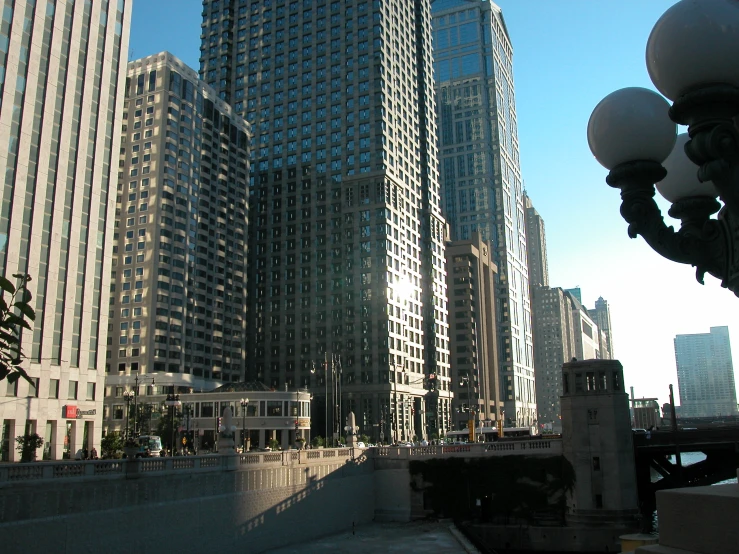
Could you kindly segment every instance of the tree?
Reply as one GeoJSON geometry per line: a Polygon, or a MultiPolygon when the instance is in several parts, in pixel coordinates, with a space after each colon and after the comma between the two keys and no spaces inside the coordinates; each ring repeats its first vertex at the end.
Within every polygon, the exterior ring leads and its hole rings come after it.
{"type": "Polygon", "coordinates": [[[0,276],[0,381],[7,378],[10,383],[14,383],[21,377],[33,385],[35,384],[21,366],[25,358],[21,348],[21,334],[23,329],[31,330],[32,328],[28,321],[35,322],[35,313],[30,304],[33,295],[27,288],[27,283],[31,281],[31,276],[27,274],[15,274],[12,276],[20,282],[15,286],[6,277],[0,276]]]}
{"type": "Polygon", "coordinates": [[[312,446],[315,448],[324,446],[325,440],[324,442],[324,438],[319,435],[315,436],[311,441],[312,446]]]}
{"type": "Polygon", "coordinates": [[[111,432],[101,439],[101,454],[104,459],[115,458],[119,458],[119,452],[122,450],[123,446],[122,438],[120,434],[111,432]]]}
{"type": "Polygon", "coordinates": [[[173,429],[178,429],[180,425],[180,419],[179,414],[175,414],[174,421],[174,427],[172,421],[172,409],[169,407],[158,421],[156,429],[156,433],[161,439],[163,444],[174,453],[176,446],[172,444],[173,433],[173,429]]]}
{"type": "Polygon", "coordinates": [[[44,441],[39,435],[34,433],[17,436],[15,440],[17,444],[16,450],[21,453],[21,462],[33,462],[36,458],[36,450],[42,446],[44,441]]]}

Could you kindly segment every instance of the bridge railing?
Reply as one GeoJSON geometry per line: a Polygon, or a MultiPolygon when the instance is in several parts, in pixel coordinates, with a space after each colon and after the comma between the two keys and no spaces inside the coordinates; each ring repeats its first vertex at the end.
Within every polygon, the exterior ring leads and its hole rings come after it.
{"type": "Polygon", "coordinates": [[[562,439],[550,439],[532,440],[528,439],[520,441],[514,441],[483,443],[457,444],[404,447],[378,447],[373,449],[374,455],[383,458],[408,459],[450,457],[481,457],[511,455],[562,455],[562,439]]]}
{"type": "Polygon", "coordinates": [[[210,471],[218,471],[280,466],[332,463],[343,463],[349,460],[353,460],[362,455],[363,450],[351,448],[338,448],[336,449],[296,450],[272,452],[258,452],[232,455],[178,456],[173,457],[77,461],[52,461],[32,463],[10,463],[0,464],[0,486],[16,483],[43,480],[111,478],[136,475],[141,476],[167,472],[210,471]]]}

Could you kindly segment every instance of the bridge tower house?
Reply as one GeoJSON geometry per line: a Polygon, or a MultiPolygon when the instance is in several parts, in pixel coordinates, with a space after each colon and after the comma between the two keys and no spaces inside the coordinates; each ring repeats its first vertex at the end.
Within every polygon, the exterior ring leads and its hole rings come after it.
{"type": "Polygon", "coordinates": [[[576,480],[574,489],[568,498],[568,524],[580,526],[622,526],[626,529],[637,527],[638,500],[633,441],[630,419],[629,398],[624,386],[622,364],[616,360],[592,360],[578,361],[563,364],[563,393],[561,400],[563,439],[563,454],[574,468],[576,480]]]}

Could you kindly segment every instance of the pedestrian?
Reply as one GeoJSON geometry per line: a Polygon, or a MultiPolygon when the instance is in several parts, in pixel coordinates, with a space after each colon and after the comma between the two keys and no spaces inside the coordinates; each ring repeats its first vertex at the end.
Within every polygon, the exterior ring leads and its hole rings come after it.
{"type": "Polygon", "coordinates": [[[83,460],[88,460],[88,450],[86,446],[83,450],[83,460]]]}
{"type": "Polygon", "coordinates": [[[96,449],[93,445],[93,447],[91,451],[91,459],[96,460],[98,459],[98,454],[96,449]]]}

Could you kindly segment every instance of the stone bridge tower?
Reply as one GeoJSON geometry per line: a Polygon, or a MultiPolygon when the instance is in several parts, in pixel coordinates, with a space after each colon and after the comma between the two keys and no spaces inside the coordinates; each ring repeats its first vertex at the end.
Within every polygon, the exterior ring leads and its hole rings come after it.
{"type": "Polygon", "coordinates": [[[563,437],[563,454],[573,466],[576,476],[575,488],[568,500],[568,522],[572,525],[584,526],[621,525],[627,528],[637,526],[638,503],[634,451],[629,409],[629,398],[624,388],[622,364],[616,360],[594,360],[574,361],[563,364],[563,394],[561,398],[563,437]]]}

